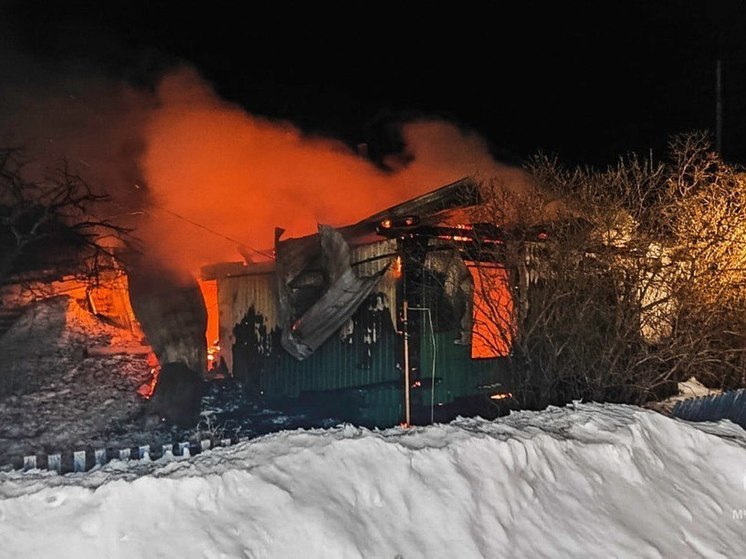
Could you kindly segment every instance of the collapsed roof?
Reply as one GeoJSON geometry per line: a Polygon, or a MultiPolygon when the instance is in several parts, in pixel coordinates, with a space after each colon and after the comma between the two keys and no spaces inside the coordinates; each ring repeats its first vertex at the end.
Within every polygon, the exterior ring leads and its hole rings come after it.
{"type": "Polygon", "coordinates": [[[469,178],[464,178],[431,192],[381,211],[352,225],[337,229],[321,224],[317,235],[281,240],[283,229],[277,229],[275,247],[277,283],[283,348],[298,359],[305,359],[348,321],[362,303],[374,290],[390,265],[395,255],[389,256],[375,273],[368,275],[359,274],[352,266],[350,246],[386,241],[394,235],[381,232],[381,225],[396,230],[398,225],[424,227],[447,223],[453,211],[476,205],[480,201],[478,185],[469,178]],[[308,282],[301,281],[303,274],[311,270],[315,271],[319,279],[313,299],[308,301],[308,282]]]}

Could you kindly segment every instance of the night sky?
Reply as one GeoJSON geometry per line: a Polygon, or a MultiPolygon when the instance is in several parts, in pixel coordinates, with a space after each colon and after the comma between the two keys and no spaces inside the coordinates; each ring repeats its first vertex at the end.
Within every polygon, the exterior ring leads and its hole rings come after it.
{"type": "Polygon", "coordinates": [[[661,154],[672,134],[696,129],[715,131],[716,59],[723,60],[723,155],[732,162],[746,162],[746,9],[740,1],[691,1],[555,2],[548,6],[540,2],[345,2],[334,8],[323,2],[205,2],[186,10],[174,2],[0,1],[7,30],[6,45],[50,60],[77,59],[139,86],[148,87],[162,70],[182,59],[197,67],[224,98],[238,103],[254,114],[291,121],[308,132],[338,137],[352,146],[367,142],[374,153],[394,149],[396,122],[420,116],[445,118],[483,134],[499,159],[518,161],[539,151],[555,153],[566,163],[604,165],[631,151],[661,154]]]}

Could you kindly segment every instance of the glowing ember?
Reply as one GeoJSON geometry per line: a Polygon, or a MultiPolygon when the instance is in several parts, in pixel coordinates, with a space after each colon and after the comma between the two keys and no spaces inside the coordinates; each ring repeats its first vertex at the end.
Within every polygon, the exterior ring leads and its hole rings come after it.
{"type": "Polygon", "coordinates": [[[219,340],[215,340],[212,345],[208,345],[207,352],[208,366],[207,371],[213,373],[218,373],[221,365],[221,357],[220,355],[221,347],[219,344],[219,340]]]}
{"type": "Polygon", "coordinates": [[[160,367],[156,367],[151,369],[151,379],[146,383],[142,385],[137,389],[137,393],[141,396],[147,400],[151,398],[155,390],[157,383],[160,371],[160,367]]]}
{"type": "Polygon", "coordinates": [[[501,400],[505,399],[512,398],[513,394],[509,392],[506,392],[502,393],[496,393],[491,395],[489,399],[496,400],[501,400]]]}
{"type": "Polygon", "coordinates": [[[143,384],[137,389],[137,393],[145,399],[150,399],[154,393],[160,371],[160,366],[154,352],[148,353],[147,362],[151,369],[151,377],[149,381],[143,384]]]}
{"type": "Polygon", "coordinates": [[[402,260],[401,256],[397,256],[394,261],[392,271],[394,278],[397,279],[401,278],[403,269],[402,260]]]}

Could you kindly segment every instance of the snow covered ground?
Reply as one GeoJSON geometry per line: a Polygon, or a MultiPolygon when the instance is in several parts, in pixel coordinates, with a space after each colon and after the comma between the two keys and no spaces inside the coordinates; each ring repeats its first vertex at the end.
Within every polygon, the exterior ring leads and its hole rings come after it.
{"type": "Polygon", "coordinates": [[[239,558],[330,558],[627,557],[742,557],[746,552],[746,433],[732,423],[690,424],[649,410],[623,405],[578,404],[539,412],[519,412],[497,420],[459,419],[447,425],[374,431],[343,425],[326,429],[284,431],[184,459],[150,462],[113,462],[86,473],[59,475],[38,471],[0,473],[0,553],[1,557],[110,558],[239,558]]]}
{"type": "Polygon", "coordinates": [[[10,396],[0,396],[0,468],[10,463],[18,464],[25,454],[46,454],[77,450],[89,447],[122,446],[171,441],[171,436],[162,429],[148,432],[142,429],[139,419],[145,401],[137,393],[137,388],[151,378],[151,366],[148,362],[148,351],[130,331],[110,325],[83,309],[77,301],[64,295],[43,301],[30,307],[9,330],[0,336],[0,383],[12,380],[20,389],[10,396]]]}

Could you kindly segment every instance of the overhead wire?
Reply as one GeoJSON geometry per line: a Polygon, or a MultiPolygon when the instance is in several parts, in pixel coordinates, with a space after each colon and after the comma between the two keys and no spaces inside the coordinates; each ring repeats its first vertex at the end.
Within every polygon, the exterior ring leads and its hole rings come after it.
{"type": "MultiPolygon", "coordinates": [[[[228,241],[236,245],[240,249],[244,249],[269,259],[274,260],[275,256],[273,251],[263,251],[255,248],[239,240],[224,234],[205,225],[162,206],[150,200],[147,204],[149,208],[153,208],[166,213],[174,217],[182,220],[192,225],[208,232],[218,237],[228,241]]],[[[132,216],[139,213],[148,214],[148,210],[141,210],[134,212],[129,212],[132,216]]],[[[113,203],[121,208],[128,209],[124,205],[118,202],[113,203]]],[[[135,188],[139,190],[141,187],[135,183],[135,188]]]]}
{"type": "Polygon", "coordinates": [[[152,202],[150,202],[150,205],[161,211],[165,212],[177,218],[185,221],[196,227],[200,228],[237,245],[238,247],[247,249],[252,252],[265,257],[266,258],[275,259],[274,253],[270,251],[262,251],[227,235],[221,233],[202,224],[152,202]]]}

